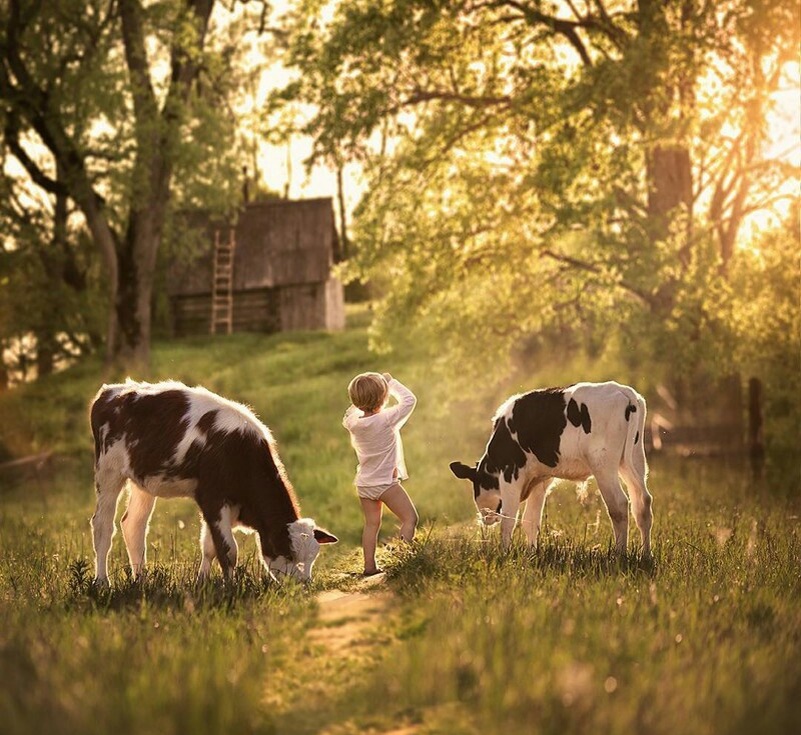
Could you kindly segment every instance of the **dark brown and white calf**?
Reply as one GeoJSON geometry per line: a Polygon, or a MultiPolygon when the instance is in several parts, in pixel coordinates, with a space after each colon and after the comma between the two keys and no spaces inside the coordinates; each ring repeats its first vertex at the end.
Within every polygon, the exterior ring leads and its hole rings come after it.
{"type": "Polygon", "coordinates": [[[95,482],[98,504],[91,522],[96,560],[96,582],[107,583],[107,559],[115,529],[114,521],[118,499],[126,483],[130,486],[128,506],[120,522],[134,577],[142,571],[146,556],[146,538],[149,522],[157,497],[194,497],[203,516],[200,538],[202,557],[198,578],[205,579],[216,556],[227,578],[237,562],[237,546],[232,529],[239,528],[257,533],[262,559],[270,574],[277,571],[308,580],[321,544],[337,542],[336,538],[307,518],[300,518],[298,505],[270,432],[247,407],[221,397],[201,387],[191,388],[174,381],[153,384],[132,382],[102,386],[91,407],[91,425],[95,443],[95,482]]]}
{"type": "Polygon", "coordinates": [[[650,556],[650,535],[652,523],[652,498],[647,489],[648,468],[643,445],[646,405],[644,398],[630,387],[613,382],[599,383],[581,383],[565,388],[549,388],[511,397],[499,408],[494,418],[493,431],[483,456],[473,468],[455,461],[449,465],[456,478],[472,480],[476,505],[484,523],[489,526],[500,520],[503,545],[509,546],[521,503],[524,508],[521,522],[529,544],[534,544],[538,536],[545,499],[555,478],[581,482],[594,475],[614,528],[616,548],[621,553],[627,548],[628,520],[628,499],[620,484],[621,475],[630,494],[634,517],[641,534],[643,556],[650,556]]]}

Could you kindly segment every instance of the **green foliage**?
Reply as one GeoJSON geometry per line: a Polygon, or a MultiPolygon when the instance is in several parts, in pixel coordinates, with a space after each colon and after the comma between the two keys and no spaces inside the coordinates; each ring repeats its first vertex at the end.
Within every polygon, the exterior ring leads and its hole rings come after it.
{"type": "Polygon", "coordinates": [[[793,456],[797,453],[798,437],[801,430],[801,307],[798,300],[801,289],[801,239],[797,209],[795,215],[787,220],[783,228],[765,232],[753,242],[753,248],[742,253],[732,276],[732,287],[735,291],[728,316],[735,339],[734,358],[747,374],[761,377],[765,385],[768,446],[793,456]]]}
{"type": "Polygon", "coordinates": [[[508,374],[510,350],[538,334],[570,331],[611,348],[643,354],[643,362],[671,375],[731,369],[734,334],[727,315],[737,294],[730,280],[743,254],[734,245],[746,215],[793,196],[798,169],[763,154],[772,97],[798,47],[798,10],[783,2],[669,3],[576,4],[362,1],[343,4],[321,24],[319,2],[299,4],[287,57],[300,76],[277,100],[316,104],[318,111],[304,129],[315,139],[315,158],[356,161],[363,169],[368,189],[356,210],[353,233],[357,256],[343,269],[344,277],[371,282],[382,297],[372,343],[379,350],[401,343],[409,332],[436,347],[434,358],[457,361],[469,377],[508,374]]]}
{"type": "MultiPolygon", "coordinates": [[[[68,0],[56,3],[6,3],[0,38],[0,123],[3,128],[0,221],[4,234],[3,251],[25,250],[50,263],[45,276],[30,281],[28,298],[40,313],[60,295],[61,314],[75,322],[91,322],[92,347],[99,341],[95,312],[106,304],[110,357],[147,356],[153,267],[166,223],[173,212],[199,208],[228,215],[241,200],[244,151],[240,140],[238,108],[245,76],[240,70],[261,11],[251,7],[234,14],[220,4],[212,24],[206,23],[216,4],[163,0],[152,3],[68,0]],[[58,266],[57,239],[75,253],[99,263],[79,290],[87,303],[75,303],[58,266]],[[109,304],[107,292],[125,295],[109,304]],[[61,208],[70,210],[65,218],[58,216],[61,208]],[[106,283],[99,283],[102,263],[106,283]]],[[[2,341],[25,332],[31,320],[19,308],[0,324],[2,341]]],[[[54,340],[63,328],[56,318],[37,338],[54,340]]]]}
{"type": "MultiPolygon", "coordinates": [[[[15,4],[16,23],[25,28],[22,38],[11,39],[11,10],[0,34],[0,56],[3,68],[0,89],[0,119],[4,128],[0,153],[3,163],[0,175],[0,228],[4,232],[0,252],[0,342],[22,358],[9,365],[13,379],[24,378],[26,353],[18,347],[34,335],[39,344],[52,352],[57,363],[94,348],[100,340],[104,285],[88,234],[75,219],[73,205],[34,185],[19,160],[25,153],[56,187],[64,187],[63,169],[49,158],[40,144],[43,136],[58,136],[61,130],[53,118],[34,132],[21,111],[34,102],[27,94],[15,99],[8,86],[8,50],[11,45],[31,64],[21,70],[17,67],[18,82],[29,81],[27,73],[41,81],[50,111],[60,110],[60,122],[80,147],[91,151],[97,176],[103,176],[111,162],[124,158],[125,143],[117,133],[125,126],[123,119],[116,130],[109,122],[123,106],[121,67],[111,68],[107,62],[111,51],[109,37],[101,31],[109,20],[105,2],[67,2],[38,7],[15,4]],[[80,17],[81,22],[67,22],[80,17]]],[[[110,202],[119,190],[119,180],[108,179],[110,202]]]]}
{"type": "Polygon", "coordinates": [[[74,237],[61,248],[56,244],[45,244],[49,234],[41,222],[30,221],[22,228],[10,226],[9,230],[15,234],[16,249],[9,251],[0,251],[0,343],[6,348],[5,367],[13,380],[22,381],[28,377],[27,372],[36,362],[37,347],[34,336],[40,346],[47,345],[52,351],[56,366],[92,350],[99,343],[102,330],[103,298],[99,264],[94,263],[89,244],[84,237],[74,237]]]}

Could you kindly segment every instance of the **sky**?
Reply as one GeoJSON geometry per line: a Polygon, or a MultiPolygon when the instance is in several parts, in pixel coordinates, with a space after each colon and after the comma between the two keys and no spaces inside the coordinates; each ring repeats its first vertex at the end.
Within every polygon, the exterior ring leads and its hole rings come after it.
{"type": "MultiPolygon", "coordinates": [[[[265,185],[283,194],[287,185],[289,198],[337,197],[336,173],[323,164],[316,164],[308,173],[304,164],[312,153],[312,140],[308,137],[298,135],[293,138],[288,146],[271,145],[262,139],[258,141],[258,165],[265,185]]],[[[294,74],[287,70],[280,61],[276,61],[261,71],[255,98],[245,101],[240,111],[248,114],[261,107],[269,93],[280,89],[292,80],[294,74]]],[[[343,186],[347,209],[351,212],[357,203],[364,186],[355,167],[347,164],[343,172],[343,186]]],[[[258,45],[258,39],[250,38],[251,47],[245,54],[246,64],[251,70],[264,65],[264,57],[258,45]]],[[[272,0],[273,22],[276,26],[281,26],[280,18],[293,3],[289,0],[272,0]]],[[[324,23],[332,17],[337,0],[332,0],[322,12],[324,23]]],[[[312,110],[308,109],[307,114],[311,114],[312,110]]]]}

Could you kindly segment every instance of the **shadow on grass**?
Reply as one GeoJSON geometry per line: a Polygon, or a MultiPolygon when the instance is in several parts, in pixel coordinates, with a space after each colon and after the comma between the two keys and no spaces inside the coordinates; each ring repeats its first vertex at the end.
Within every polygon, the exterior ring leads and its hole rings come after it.
{"type": "Polygon", "coordinates": [[[173,570],[154,564],[136,579],[131,578],[130,570],[126,569],[124,579],[114,581],[108,586],[98,586],[94,582],[90,563],[84,557],[69,564],[68,590],[65,602],[68,609],[87,608],[105,611],[137,610],[144,603],[153,608],[189,610],[216,608],[232,611],[241,605],[256,602],[279,604],[308,594],[306,586],[293,580],[276,582],[260,572],[243,566],[236,568],[230,580],[213,576],[201,583],[196,582],[194,573],[173,570]]]}
{"type": "Polygon", "coordinates": [[[578,572],[583,576],[598,576],[618,573],[651,575],[656,570],[656,563],[652,557],[643,557],[639,552],[628,552],[622,555],[616,552],[610,544],[607,548],[579,546],[568,542],[549,542],[537,550],[525,550],[522,555],[523,559],[535,567],[545,570],[578,572]]]}
{"type": "Polygon", "coordinates": [[[452,581],[460,577],[469,576],[520,574],[539,576],[565,575],[584,578],[618,575],[639,575],[650,577],[656,573],[657,563],[653,558],[645,558],[635,551],[620,555],[611,547],[583,546],[567,540],[549,539],[532,549],[515,543],[508,550],[502,549],[497,539],[475,539],[462,536],[438,537],[429,534],[414,542],[398,549],[392,562],[387,565],[388,578],[398,592],[417,590],[425,580],[452,581]]]}

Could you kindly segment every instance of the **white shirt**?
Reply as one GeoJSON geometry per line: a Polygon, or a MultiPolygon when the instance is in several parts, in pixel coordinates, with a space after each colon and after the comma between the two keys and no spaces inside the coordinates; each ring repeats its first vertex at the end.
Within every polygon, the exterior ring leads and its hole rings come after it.
{"type": "Polygon", "coordinates": [[[346,412],[342,424],[349,432],[359,462],[355,480],[355,485],[365,487],[390,484],[408,477],[405,464],[400,430],[415,407],[416,398],[410,390],[393,378],[388,382],[389,394],[399,402],[390,408],[383,408],[378,413],[367,416],[359,409],[351,405],[346,412]]]}

